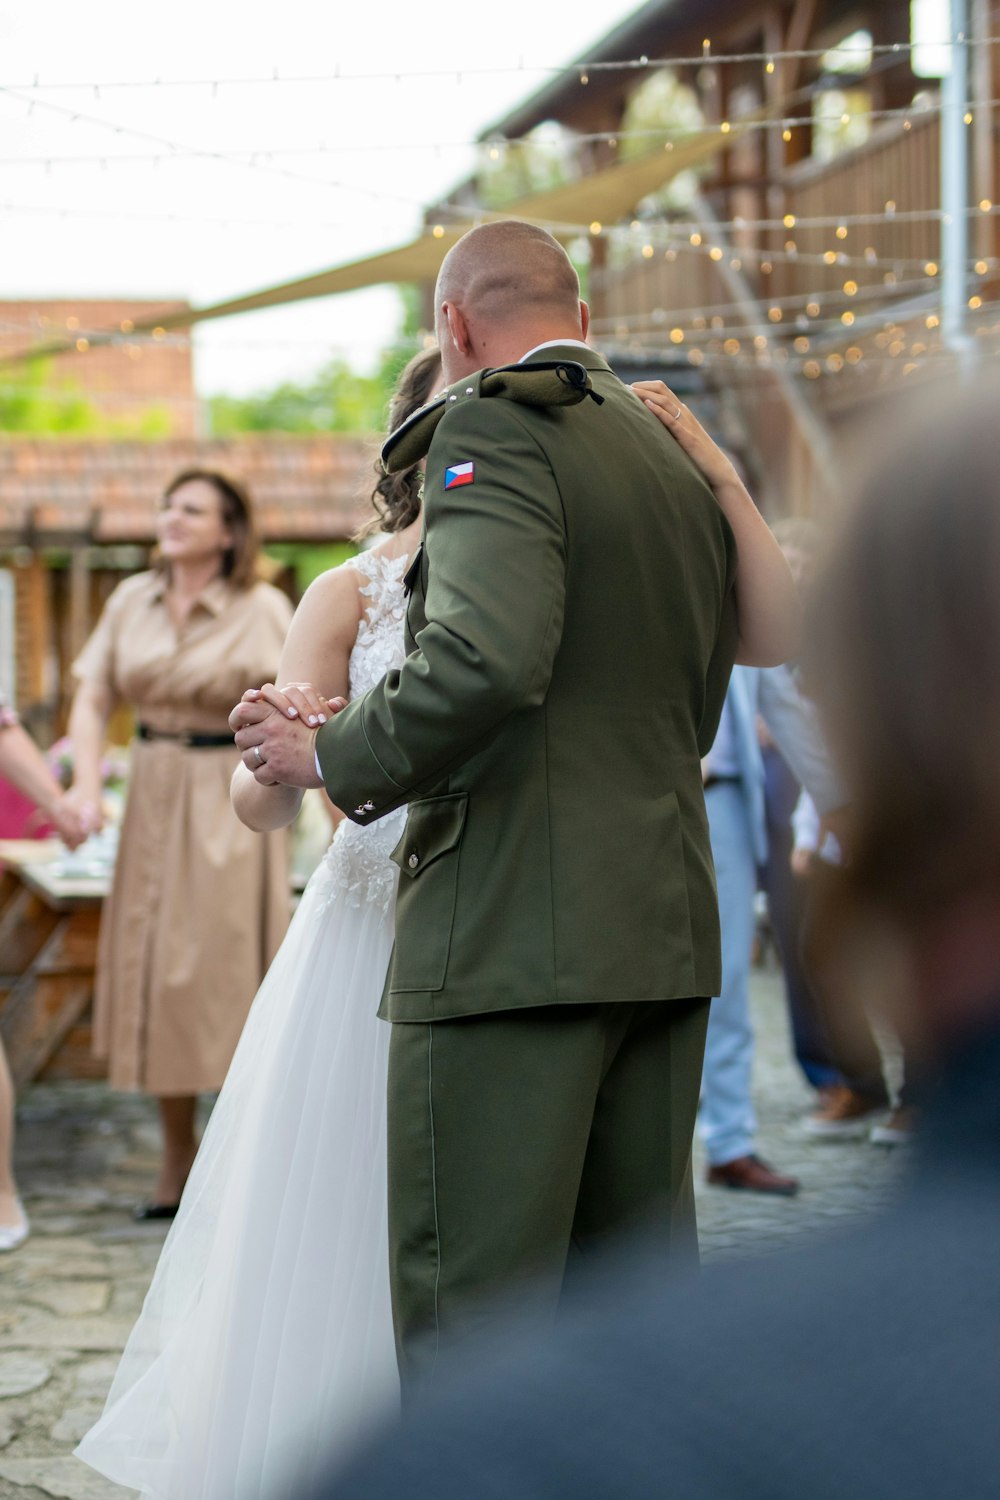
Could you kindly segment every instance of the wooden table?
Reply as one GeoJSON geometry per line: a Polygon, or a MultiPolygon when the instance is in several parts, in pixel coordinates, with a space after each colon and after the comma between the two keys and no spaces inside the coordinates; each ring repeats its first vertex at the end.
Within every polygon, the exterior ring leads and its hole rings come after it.
{"type": "Polygon", "coordinates": [[[16,1088],[38,1078],[105,1077],[105,1066],[92,1057],[90,1020],[101,904],[110,886],[110,873],[59,875],[56,866],[64,848],[55,841],[0,841],[0,1031],[16,1088]]]}

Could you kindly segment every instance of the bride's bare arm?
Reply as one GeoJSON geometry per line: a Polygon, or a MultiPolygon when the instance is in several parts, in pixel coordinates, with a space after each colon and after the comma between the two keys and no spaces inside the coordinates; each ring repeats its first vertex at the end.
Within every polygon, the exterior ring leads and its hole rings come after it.
{"type": "Polygon", "coordinates": [[[794,580],[779,546],[731,462],[693,415],[662,381],[644,381],[633,384],[635,392],[671,433],[709,482],[734,533],[740,557],[735,585],[739,636],[737,663],[765,667],[784,662],[798,650],[802,611],[794,580]]]}
{"type": "MultiPolygon", "coordinates": [[[[277,675],[277,684],[311,684],[323,698],[345,697],[348,691],[348,662],[356,639],[362,611],[359,576],[350,568],[333,570],[320,576],[308,588],[296,610],[283,649],[277,675]]],[[[268,831],[286,826],[294,819],[301,802],[302,789],[276,784],[262,786],[242,764],[234,774],[230,789],[233,806],[240,820],[255,831],[268,831]]]]}

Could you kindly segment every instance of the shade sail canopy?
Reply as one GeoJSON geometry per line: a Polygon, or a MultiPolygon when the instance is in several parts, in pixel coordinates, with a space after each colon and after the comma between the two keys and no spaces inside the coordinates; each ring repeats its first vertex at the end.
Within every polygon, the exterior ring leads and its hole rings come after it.
{"type": "MultiPolygon", "coordinates": [[[[131,334],[185,328],[197,323],[241,313],[386,284],[433,281],[448,250],[470,227],[490,220],[516,218],[544,226],[563,239],[577,235],[596,222],[611,225],[631,213],[638,203],[682,172],[705,164],[768,114],[764,109],[732,123],[725,133],[719,125],[675,141],[631,161],[617,163],[575,181],[518,200],[500,209],[462,209],[462,221],[437,225],[409,244],[304,277],[200,308],[193,308],[135,323],[131,334]]],[[[76,347],[75,340],[62,339],[32,346],[0,361],[4,363],[60,354],[76,347]]],[[[90,345],[122,340],[127,337],[119,328],[89,334],[90,345]]]]}

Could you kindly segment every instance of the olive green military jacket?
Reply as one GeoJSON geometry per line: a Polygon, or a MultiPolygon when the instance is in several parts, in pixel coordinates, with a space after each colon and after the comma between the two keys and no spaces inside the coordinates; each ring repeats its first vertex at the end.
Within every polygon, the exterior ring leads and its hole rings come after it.
{"type": "Polygon", "coordinates": [[[409,570],[408,655],[405,664],[318,731],[317,752],[330,798],[361,824],[409,803],[406,829],[392,857],[399,869],[395,943],[380,1014],[394,1021],[421,1021],[541,1005],[708,996],[720,992],[719,918],[699,763],[715,735],[735,650],[735,543],[713,493],[672,437],[596,354],[572,344],[538,351],[527,363],[565,360],[583,364],[603,401],[541,409],[481,395],[479,375],[452,385],[426,461],[424,541],[409,570]]]}

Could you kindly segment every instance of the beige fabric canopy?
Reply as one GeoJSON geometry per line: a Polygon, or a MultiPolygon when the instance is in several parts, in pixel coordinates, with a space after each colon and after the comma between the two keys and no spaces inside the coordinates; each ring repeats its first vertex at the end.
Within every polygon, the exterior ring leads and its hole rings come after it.
{"type": "MultiPolygon", "coordinates": [[[[132,334],[181,328],[207,320],[377,285],[432,281],[446,252],[474,224],[501,218],[517,218],[542,225],[564,240],[588,231],[591,223],[613,224],[629,214],[641,200],[682,172],[701,165],[734,143],[751,126],[769,113],[762,109],[733,123],[727,133],[713,127],[628,162],[617,163],[580,179],[511,203],[501,210],[468,211],[462,222],[435,226],[407,245],[229,300],[135,323],[132,334]]],[[[31,347],[1,362],[58,354],[76,347],[72,339],[60,339],[31,347]]],[[[89,334],[90,345],[120,340],[125,337],[119,328],[89,334]]]]}

